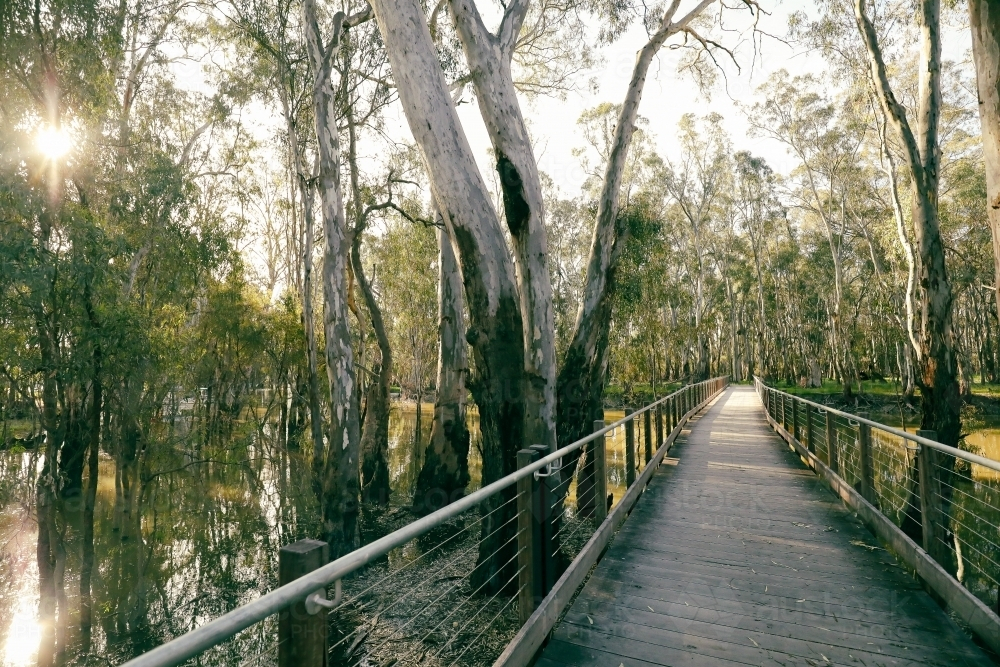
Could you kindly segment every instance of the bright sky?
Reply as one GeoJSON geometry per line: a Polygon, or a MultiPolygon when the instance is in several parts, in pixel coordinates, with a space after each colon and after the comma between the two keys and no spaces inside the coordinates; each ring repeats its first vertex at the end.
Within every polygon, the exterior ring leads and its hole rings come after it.
{"type": "MultiPolygon", "coordinates": [[[[745,42],[739,50],[741,74],[731,64],[727,68],[728,86],[722,78],[709,99],[702,95],[691,78],[676,71],[680,52],[662,49],[651,68],[640,106],[640,114],[649,120],[649,128],[662,156],[669,157],[676,144],[676,127],[682,115],[691,112],[701,115],[716,112],[724,116],[736,150],[744,149],[765,157],[776,171],[787,172],[785,151],[773,142],[747,137],[747,123],[736,104],[750,102],[754,88],[763,82],[771,72],[784,67],[795,73],[820,68],[817,56],[799,53],[777,40],[765,38],[759,59],[754,63],[752,44],[745,42]]],[[[598,70],[583,76],[578,91],[569,94],[565,100],[546,98],[521,103],[533,133],[540,169],[551,177],[567,196],[576,196],[586,176],[571,150],[584,146],[583,136],[576,122],[582,111],[603,102],[621,103],[625,95],[638,50],[648,39],[644,29],[636,25],[614,43],[602,49],[603,62],[598,70]],[[591,90],[584,84],[590,76],[596,79],[596,90],[591,90]]],[[[483,169],[492,169],[487,160],[488,138],[477,108],[471,104],[458,107],[463,124],[483,169]]],[[[760,26],[767,33],[780,36],[785,35],[788,13],[810,4],[811,0],[779,1],[761,21],[760,26]]],[[[696,4],[692,0],[682,2],[679,14],[696,4]]],[[[734,17],[749,19],[749,11],[732,12],[734,17]]],[[[733,26],[743,28],[743,21],[730,20],[733,26]]]]}
{"type": "MultiPolygon", "coordinates": [[[[773,140],[749,136],[747,121],[738,106],[754,102],[754,90],[774,72],[784,67],[793,75],[808,73],[823,74],[824,68],[821,56],[765,36],[756,57],[748,34],[729,33],[726,43],[728,47],[741,40],[737,53],[742,72],[728,64],[726,80],[721,79],[708,100],[688,76],[676,72],[680,53],[663,48],[652,66],[640,107],[640,114],[649,120],[648,130],[661,155],[669,160],[677,150],[676,131],[680,116],[690,112],[700,115],[716,112],[723,116],[735,150],[746,150],[765,159],[776,172],[786,174],[796,167],[782,146],[773,140]]],[[[646,32],[637,24],[614,43],[600,49],[600,65],[593,71],[580,73],[578,88],[563,99],[552,98],[522,99],[522,109],[529,124],[540,169],[549,175],[567,198],[578,195],[586,176],[572,150],[586,145],[576,121],[584,110],[603,102],[620,103],[624,98],[637,51],[647,40],[646,32]],[[587,85],[591,78],[597,85],[587,85]]],[[[484,177],[492,184],[494,167],[489,155],[489,140],[476,103],[459,105],[459,115],[484,177]]],[[[761,18],[759,26],[763,32],[783,39],[786,33],[788,15],[799,10],[815,15],[813,0],[760,0],[770,14],[761,18]]],[[[244,118],[251,121],[249,130],[265,143],[281,129],[280,110],[257,103],[244,110],[244,118]]],[[[969,49],[971,39],[967,27],[943,29],[945,58],[962,61],[969,49]]],[[[413,141],[399,104],[386,111],[386,132],[395,142],[413,141]]],[[[386,153],[384,142],[362,142],[362,170],[375,174],[386,153]]],[[[747,31],[751,15],[745,10],[733,10],[728,13],[727,27],[747,31]]],[[[497,24],[499,8],[489,0],[478,0],[488,24],[497,24]]],[[[679,16],[695,5],[695,0],[682,0],[679,16]]],[[[180,77],[193,84],[199,77],[180,77]]],[[[191,75],[198,65],[190,63],[191,75]]],[[[263,159],[277,161],[268,153],[263,159]]],[[[271,152],[273,144],[261,150],[271,152]]]]}
{"type": "MultiPolygon", "coordinates": [[[[742,44],[738,53],[742,72],[738,74],[733,66],[727,68],[728,83],[721,79],[708,100],[689,77],[677,72],[678,52],[662,49],[650,72],[640,106],[640,114],[649,119],[649,128],[661,155],[669,159],[676,148],[677,124],[683,114],[692,112],[701,116],[715,111],[723,116],[735,150],[747,150],[766,159],[775,172],[788,174],[795,166],[784,149],[777,141],[748,136],[748,124],[738,105],[752,103],[754,90],[774,72],[784,68],[792,74],[823,73],[822,57],[788,45],[778,40],[765,37],[756,60],[750,42],[742,44]]],[[[613,44],[602,49],[603,63],[598,70],[582,76],[580,88],[563,100],[550,98],[521,103],[535,141],[534,146],[541,170],[551,176],[566,196],[576,196],[586,177],[572,150],[586,145],[576,121],[583,110],[604,102],[620,103],[624,98],[637,51],[647,40],[643,27],[636,25],[613,44]],[[596,91],[587,90],[586,78],[596,77],[596,91]]],[[[476,105],[467,104],[459,106],[459,114],[482,171],[488,175],[493,168],[488,156],[489,140],[476,105]]],[[[815,15],[813,0],[765,0],[761,3],[771,13],[760,20],[761,31],[784,38],[788,16],[799,9],[815,15]]],[[[969,30],[945,29],[943,33],[945,58],[961,59],[970,47],[969,30]]],[[[744,29],[748,26],[749,11],[735,11],[727,24],[744,29]]],[[[694,0],[683,0],[678,14],[695,5],[694,0]]]]}

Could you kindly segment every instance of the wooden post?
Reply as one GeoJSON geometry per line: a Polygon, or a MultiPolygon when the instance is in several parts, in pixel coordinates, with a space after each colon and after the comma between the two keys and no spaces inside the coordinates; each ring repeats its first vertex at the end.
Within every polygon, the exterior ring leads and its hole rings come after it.
{"type": "MultiPolygon", "coordinates": [[[[542,561],[538,567],[542,572],[539,580],[542,597],[550,591],[556,580],[557,565],[554,550],[556,545],[554,536],[559,527],[554,524],[554,518],[560,513],[560,509],[552,506],[560,496],[553,486],[557,481],[558,476],[548,476],[537,479],[537,484],[533,491],[537,499],[539,529],[539,548],[535,550],[536,560],[542,561]]],[[[539,459],[551,453],[545,445],[536,444],[529,448],[539,453],[539,459]]]]}
{"type": "Polygon", "coordinates": [[[877,500],[875,492],[871,440],[871,428],[866,422],[859,422],[858,433],[858,437],[860,449],[861,485],[861,494],[868,502],[877,507],[877,500]]]}
{"type": "Polygon", "coordinates": [[[676,395],[668,400],[667,425],[667,430],[668,434],[673,431],[677,424],[677,397],[676,395]]]}
{"type": "Polygon", "coordinates": [[[652,457],[652,420],[651,409],[647,409],[644,413],[644,463],[648,464],[652,457]]]}
{"type": "MultiPolygon", "coordinates": [[[[595,510],[594,515],[599,525],[605,520],[608,512],[606,462],[606,436],[602,435],[593,440],[594,466],[595,510]]],[[[593,425],[594,433],[605,428],[605,422],[601,420],[596,420],[593,425]]]]}
{"type": "Polygon", "coordinates": [[[664,431],[664,404],[660,403],[656,409],[656,449],[659,450],[662,446],[665,438],[664,431]]]}
{"type": "MultiPolygon", "coordinates": [[[[314,614],[307,613],[304,601],[299,601],[279,614],[279,667],[327,667],[327,611],[324,607],[314,614]]],[[[304,539],[279,548],[279,585],[287,584],[327,564],[329,551],[328,544],[319,540],[304,539]]]]}
{"type": "Polygon", "coordinates": [[[828,454],[828,465],[833,472],[839,475],[839,466],[837,440],[834,418],[832,413],[828,410],[825,410],[826,439],[828,454]]]}
{"type": "MultiPolygon", "coordinates": [[[[950,558],[942,541],[945,532],[942,525],[940,507],[940,491],[936,465],[937,453],[933,448],[920,445],[918,453],[918,467],[922,530],[922,539],[924,551],[946,568],[950,558]]],[[[918,430],[916,435],[932,440],[937,440],[937,433],[933,430],[918,430]]]]}
{"type": "Polygon", "coordinates": [[[806,424],[806,432],[807,448],[810,453],[815,453],[814,440],[814,435],[812,415],[813,409],[808,403],[803,403],[804,412],[804,416],[806,424]]]}
{"type": "Polygon", "coordinates": [[[801,443],[801,435],[799,431],[798,400],[794,398],[790,398],[792,413],[792,432],[793,438],[797,440],[801,443]]]}
{"type": "MultiPolygon", "coordinates": [[[[519,575],[518,606],[520,623],[525,623],[534,611],[536,604],[536,562],[535,551],[541,546],[534,540],[537,536],[534,518],[534,491],[535,481],[532,474],[517,482],[517,490],[518,534],[517,538],[519,575]]],[[[517,454],[518,469],[528,466],[539,458],[538,452],[532,449],[521,449],[517,454]]]]}
{"type": "MultiPolygon", "coordinates": [[[[629,418],[625,423],[626,445],[626,488],[630,487],[635,480],[636,457],[635,442],[635,418],[629,418]]],[[[626,415],[629,416],[635,412],[632,408],[626,408],[626,415]]]]}

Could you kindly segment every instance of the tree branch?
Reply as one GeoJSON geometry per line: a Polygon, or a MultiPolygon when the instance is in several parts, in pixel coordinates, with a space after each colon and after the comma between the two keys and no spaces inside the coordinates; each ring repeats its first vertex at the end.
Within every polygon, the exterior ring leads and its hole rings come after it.
{"type": "Polygon", "coordinates": [[[907,119],[905,110],[895,97],[888,78],[887,70],[874,26],[867,14],[865,0],[855,0],[854,8],[856,21],[867,50],[874,84],[884,111],[905,149],[908,165],[916,177],[923,181],[924,170],[917,143],[907,119]]]}

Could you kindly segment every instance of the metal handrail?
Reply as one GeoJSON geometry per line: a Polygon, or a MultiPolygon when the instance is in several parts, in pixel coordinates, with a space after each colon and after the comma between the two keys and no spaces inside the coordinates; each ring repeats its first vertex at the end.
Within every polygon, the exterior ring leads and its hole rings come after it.
{"type": "Polygon", "coordinates": [[[835,409],[769,386],[757,376],[753,376],[755,382],[769,391],[791,397],[793,399],[855,422],[863,423],[902,438],[987,468],[1000,472],[1000,461],[998,461],[955,448],[930,439],[873,421],[864,417],[835,409]]]}
{"type": "Polygon", "coordinates": [[[193,630],[124,663],[123,667],[172,667],[219,644],[245,629],[252,626],[302,600],[400,546],[474,507],[486,499],[555,462],[561,458],[674,397],[688,389],[719,380],[722,376],[681,388],[607,426],[584,437],[442,508],[307,574],[221,616],[193,630]]]}

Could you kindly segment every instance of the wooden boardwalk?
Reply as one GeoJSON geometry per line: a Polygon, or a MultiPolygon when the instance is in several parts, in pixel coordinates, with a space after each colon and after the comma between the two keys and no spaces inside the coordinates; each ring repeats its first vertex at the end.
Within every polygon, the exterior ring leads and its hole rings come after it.
{"type": "Polygon", "coordinates": [[[639,667],[650,665],[855,665],[869,667],[895,665],[994,665],[923,590],[843,505],[769,428],[756,394],[750,387],[730,387],[700,416],[670,452],[672,465],[662,465],[604,557],[556,630],[536,664],[540,667],[578,666],[639,667]]]}

